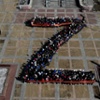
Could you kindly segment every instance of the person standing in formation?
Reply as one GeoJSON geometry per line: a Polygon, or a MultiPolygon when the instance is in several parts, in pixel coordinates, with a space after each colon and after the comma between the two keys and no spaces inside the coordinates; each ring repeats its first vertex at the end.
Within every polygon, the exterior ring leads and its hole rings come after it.
{"type": "Polygon", "coordinates": [[[0,36],[1,34],[1,29],[0,31],[0,36]]]}

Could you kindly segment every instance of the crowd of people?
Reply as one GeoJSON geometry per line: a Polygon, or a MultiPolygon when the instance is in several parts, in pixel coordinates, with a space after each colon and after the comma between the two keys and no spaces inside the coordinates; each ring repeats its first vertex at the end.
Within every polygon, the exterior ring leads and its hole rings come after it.
{"type": "Polygon", "coordinates": [[[40,26],[38,25],[42,26],[45,25],[46,26],[50,26],[48,27],[53,26],[63,26],[69,24],[71,24],[71,19],[68,17],[58,17],[54,18],[40,17],[34,17],[36,18],[32,18],[31,23],[32,26],[40,26]]]}
{"type": "Polygon", "coordinates": [[[77,70],[58,70],[48,69],[50,70],[46,69],[39,69],[39,70],[34,72],[34,71],[30,73],[29,73],[24,76],[22,81],[24,82],[24,81],[28,83],[32,82],[35,83],[40,83],[38,82],[43,83],[49,83],[47,82],[54,83],[60,83],[71,84],[69,83],[76,84],[83,83],[83,84],[87,83],[89,84],[93,84],[95,80],[94,79],[94,73],[91,71],[77,70]]]}
{"type": "MultiPolygon", "coordinates": [[[[50,63],[54,54],[55,54],[61,45],[62,45],[70,39],[73,35],[77,33],[86,26],[84,22],[84,18],[82,19],[74,18],[76,19],[72,18],[71,21],[72,19],[71,25],[69,25],[63,28],[61,31],[54,35],[44,43],[38,51],[34,52],[34,54],[32,54],[30,59],[28,59],[27,63],[23,64],[22,67],[22,71],[17,78],[17,80],[19,80],[23,82],[28,82],[32,80],[32,79],[35,80],[39,80],[45,78],[50,77],[54,78],[51,76],[53,75],[52,72],[57,70],[44,70],[46,66],[48,66],[50,63]],[[48,72],[48,73],[44,71],[50,71],[48,72]],[[48,75],[49,72],[52,74],[49,74],[49,76],[48,75]],[[47,76],[45,76],[46,74],[47,76]],[[39,75],[41,76],[38,76],[39,75]]],[[[93,77],[91,76],[93,75],[89,73],[85,75],[87,76],[83,78],[83,77],[79,75],[79,76],[75,78],[77,80],[78,78],[78,80],[86,78],[87,80],[89,77],[90,81],[93,77]]],[[[60,73],[65,73],[65,76],[67,77],[67,73],[66,74],[65,72],[66,72],[68,71],[61,71],[59,69],[60,73]]],[[[79,74],[73,71],[72,72],[77,74],[77,75],[79,74]]],[[[63,77],[60,77],[58,74],[58,77],[62,78],[63,81],[63,77]]],[[[71,80],[70,79],[66,78],[65,79],[67,80],[71,80]]],[[[71,78],[72,81],[74,79],[72,78],[71,78]]],[[[69,70],[68,72],[69,73],[69,70]]]]}

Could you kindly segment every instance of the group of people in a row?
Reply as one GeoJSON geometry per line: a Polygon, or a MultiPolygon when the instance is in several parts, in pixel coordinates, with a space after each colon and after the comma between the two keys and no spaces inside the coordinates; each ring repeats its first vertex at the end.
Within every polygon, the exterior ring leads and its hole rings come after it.
{"type": "Polygon", "coordinates": [[[72,36],[80,31],[85,25],[85,22],[84,24],[83,19],[74,18],[76,19],[71,19],[73,20],[72,24],[67,26],[62,30],[53,36],[44,43],[39,50],[40,51],[36,51],[27,62],[26,64],[23,64],[22,69],[22,71],[17,78],[17,79],[21,81],[22,80],[24,81],[22,82],[27,82],[29,78],[26,77],[30,76],[35,77],[34,74],[38,72],[41,69],[43,69],[50,64],[51,61],[53,56],[57,51],[61,45],[62,45],[69,40],[72,36]]]}
{"type": "Polygon", "coordinates": [[[35,24],[48,24],[49,26],[53,26],[54,24],[58,24],[71,22],[71,19],[67,17],[58,17],[54,18],[40,17],[36,17],[32,19],[32,22],[35,24]]]}
{"type": "Polygon", "coordinates": [[[72,83],[70,82],[77,84],[81,83],[86,84],[84,83],[93,84],[95,82],[94,73],[91,71],[77,70],[58,70],[48,69],[50,70],[46,69],[39,69],[38,71],[34,71],[30,73],[30,72],[23,77],[23,80],[20,81],[24,82],[24,81],[29,83],[31,82],[35,83],[39,82],[44,83],[50,82],[53,83],[57,82],[55,83],[72,83]]]}
{"type": "Polygon", "coordinates": [[[74,81],[78,83],[77,81],[90,81],[90,83],[94,81],[94,74],[90,71],[86,72],[84,71],[80,71],[76,70],[78,71],[70,70],[49,70],[45,69],[47,70],[39,70],[33,74],[29,75],[31,74],[25,76],[24,78],[28,78],[27,81],[28,82],[34,81],[32,82],[36,81],[37,83],[37,81],[46,82],[63,82],[63,83],[67,81],[74,81]]]}

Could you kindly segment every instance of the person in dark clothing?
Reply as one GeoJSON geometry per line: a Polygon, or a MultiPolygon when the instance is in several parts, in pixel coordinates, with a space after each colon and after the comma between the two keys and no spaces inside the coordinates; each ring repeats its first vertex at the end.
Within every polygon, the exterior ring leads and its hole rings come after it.
{"type": "Polygon", "coordinates": [[[0,31],[0,36],[1,34],[1,29],[0,31]]]}

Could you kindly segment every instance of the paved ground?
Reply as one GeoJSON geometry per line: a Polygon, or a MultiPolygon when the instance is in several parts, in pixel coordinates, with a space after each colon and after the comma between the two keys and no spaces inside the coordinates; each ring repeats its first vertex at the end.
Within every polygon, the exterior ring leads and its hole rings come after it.
{"type": "MultiPolygon", "coordinates": [[[[30,55],[41,46],[41,41],[45,42],[46,40],[62,28],[36,28],[25,27],[24,22],[28,19],[32,18],[34,16],[46,16],[51,17],[60,16],[58,17],[70,16],[79,17],[79,14],[81,14],[81,12],[79,12],[77,8],[54,8],[56,9],[51,8],[47,8],[43,7],[44,6],[39,3],[39,0],[36,0],[36,1],[38,5],[37,7],[33,2],[33,8],[30,10],[22,10],[20,11],[16,9],[16,5],[18,2],[18,0],[3,0],[0,4],[0,28],[2,32],[0,36],[0,62],[3,63],[11,63],[18,64],[21,68],[21,64],[25,62],[28,58],[27,54],[30,55]]],[[[76,35],[67,43],[62,46],[54,57],[52,62],[51,63],[47,68],[51,68],[78,69],[93,70],[94,72],[94,65],[88,61],[93,60],[100,63],[100,16],[100,12],[84,12],[83,14],[85,15],[87,22],[88,27],[84,28],[80,33],[76,35]]],[[[84,85],[77,85],[73,86],[71,85],[51,84],[23,84],[15,80],[14,88],[13,88],[11,100],[96,100],[94,97],[93,90],[93,86],[84,85]]],[[[17,73],[18,75],[19,71],[19,69],[17,73]]],[[[93,84],[96,85],[98,84],[93,84]]]]}

